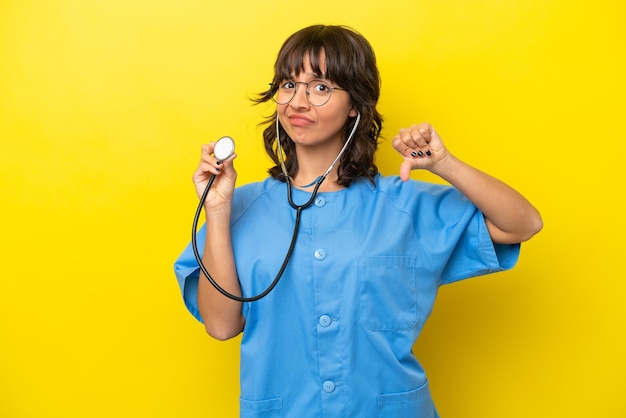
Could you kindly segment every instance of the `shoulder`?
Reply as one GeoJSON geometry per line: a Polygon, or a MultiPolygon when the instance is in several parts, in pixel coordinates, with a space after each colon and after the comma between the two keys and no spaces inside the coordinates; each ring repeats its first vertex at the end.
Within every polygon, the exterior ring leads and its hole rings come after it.
{"type": "Polygon", "coordinates": [[[243,185],[236,188],[235,193],[236,198],[244,198],[252,196],[256,196],[262,194],[267,193],[271,191],[275,188],[283,183],[271,177],[267,177],[267,178],[261,181],[254,182],[243,185]]]}
{"type": "Polygon", "coordinates": [[[387,207],[387,211],[396,210],[415,219],[426,219],[432,216],[452,222],[456,219],[476,212],[476,208],[468,198],[455,188],[447,184],[433,183],[411,179],[405,182],[397,176],[387,176],[378,175],[375,179],[373,189],[375,205],[387,207]]]}
{"type": "Polygon", "coordinates": [[[387,176],[379,175],[375,177],[375,191],[386,196],[392,200],[411,201],[418,199],[438,199],[445,195],[454,196],[463,199],[463,195],[456,189],[450,185],[433,183],[410,179],[405,182],[398,176],[387,176]]]}
{"type": "Polygon", "coordinates": [[[272,200],[285,184],[271,177],[264,179],[266,180],[245,184],[235,189],[232,212],[234,218],[236,218],[246,211],[258,201],[261,200],[272,200]]]}

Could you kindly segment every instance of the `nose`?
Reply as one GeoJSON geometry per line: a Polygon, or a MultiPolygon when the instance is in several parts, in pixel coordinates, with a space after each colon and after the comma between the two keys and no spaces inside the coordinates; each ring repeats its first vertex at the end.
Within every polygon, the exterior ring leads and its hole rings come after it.
{"type": "Polygon", "coordinates": [[[309,106],[307,95],[307,91],[308,85],[305,83],[300,82],[296,82],[295,91],[294,96],[289,104],[295,108],[305,108],[309,106]]]}

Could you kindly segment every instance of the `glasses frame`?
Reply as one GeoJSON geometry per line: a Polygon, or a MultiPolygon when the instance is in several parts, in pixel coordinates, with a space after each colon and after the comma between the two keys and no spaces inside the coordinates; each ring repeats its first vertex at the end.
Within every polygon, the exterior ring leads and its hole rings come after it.
{"type": "Polygon", "coordinates": [[[325,83],[328,81],[319,78],[315,78],[307,82],[302,82],[294,81],[290,79],[284,80],[283,84],[284,83],[289,82],[294,83],[295,87],[294,87],[292,96],[288,101],[284,102],[280,102],[275,98],[280,89],[280,85],[276,83],[270,83],[270,86],[275,90],[272,96],[272,100],[276,103],[280,105],[287,105],[294,99],[297,92],[297,84],[303,84],[307,87],[305,89],[307,102],[312,106],[317,107],[323,106],[329,102],[331,97],[334,90],[348,91],[347,89],[330,85],[329,84],[330,92],[327,99],[324,103],[320,104],[315,104],[311,102],[309,98],[310,94],[309,89],[309,84],[316,81],[320,81],[325,83]]]}

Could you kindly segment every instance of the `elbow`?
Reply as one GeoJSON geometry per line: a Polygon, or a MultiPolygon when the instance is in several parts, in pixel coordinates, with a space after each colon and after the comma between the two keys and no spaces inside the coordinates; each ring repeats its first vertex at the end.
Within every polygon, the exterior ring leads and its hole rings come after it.
{"type": "Polygon", "coordinates": [[[241,333],[243,329],[243,325],[239,326],[232,326],[230,327],[214,325],[216,324],[205,323],[205,329],[208,335],[217,340],[221,341],[225,341],[233,338],[237,336],[241,333]]]}
{"type": "Polygon", "coordinates": [[[535,214],[532,221],[530,223],[530,233],[528,239],[529,239],[538,233],[543,229],[543,221],[541,216],[539,212],[535,210],[535,214]]]}
{"type": "Polygon", "coordinates": [[[526,223],[523,234],[521,234],[519,242],[527,241],[540,232],[543,228],[543,221],[538,211],[535,211],[535,214],[531,217],[529,219],[526,223]]]}
{"type": "Polygon", "coordinates": [[[226,341],[233,338],[237,336],[241,332],[231,332],[215,331],[211,331],[207,330],[207,334],[213,338],[219,341],[226,341]]]}
{"type": "Polygon", "coordinates": [[[543,222],[539,212],[535,210],[533,214],[529,215],[526,215],[517,222],[514,228],[506,229],[502,229],[497,226],[487,219],[487,225],[491,238],[495,243],[502,244],[515,244],[524,242],[529,240],[543,229],[543,222]]]}
{"type": "Polygon", "coordinates": [[[533,235],[534,235],[540,232],[543,228],[543,221],[540,215],[538,214],[536,223],[535,224],[535,231],[533,235]]]}

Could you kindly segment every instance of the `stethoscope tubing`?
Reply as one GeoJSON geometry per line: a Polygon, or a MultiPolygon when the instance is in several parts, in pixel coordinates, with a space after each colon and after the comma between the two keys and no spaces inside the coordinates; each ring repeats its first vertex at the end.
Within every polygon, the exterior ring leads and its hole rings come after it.
{"type": "Polygon", "coordinates": [[[197,238],[198,223],[208,193],[215,180],[216,175],[212,174],[204,190],[199,202],[194,218],[192,228],[192,237],[191,241],[193,253],[202,272],[217,291],[226,297],[235,301],[242,302],[254,302],[268,295],[276,286],[280,280],[288,264],[295,246],[298,234],[300,224],[301,214],[303,210],[311,206],[315,200],[319,189],[322,183],[330,172],[345,150],[353,135],[360,120],[360,114],[357,114],[357,119],[344,146],[333,163],[325,173],[316,180],[314,189],[308,201],[301,205],[295,204],[292,197],[292,189],[291,180],[285,169],[284,161],[282,159],[282,149],[280,145],[280,139],[278,136],[278,117],[277,120],[277,139],[282,166],[285,180],[287,187],[287,195],[290,206],[296,210],[296,217],[291,242],[280,269],[271,284],[262,292],[257,295],[250,297],[245,297],[232,294],[219,285],[209,273],[204,264],[198,249],[197,238]]]}
{"type": "Polygon", "coordinates": [[[228,298],[240,302],[254,302],[266,296],[273,290],[280,280],[286,268],[296,244],[299,229],[302,210],[307,208],[314,202],[318,189],[325,177],[319,179],[310,199],[304,205],[294,205],[291,195],[291,184],[287,178],[288,196],[290,205],[296,210],[296,216],[294,228],[290,245],[280,269],[271,284],[262,292],[257,295],[250,297],[244,297],[235,295],[227,291],[217,283],[207,270],[198,249],[197,240],[197,229],[200,216],[207,195],[215,179],[215,174],[213,174],[210,179],[200,199],[200,202],[195,214],[192,229],[192,249],[197,262],[202,272],[215,289],[228,298]]]}

